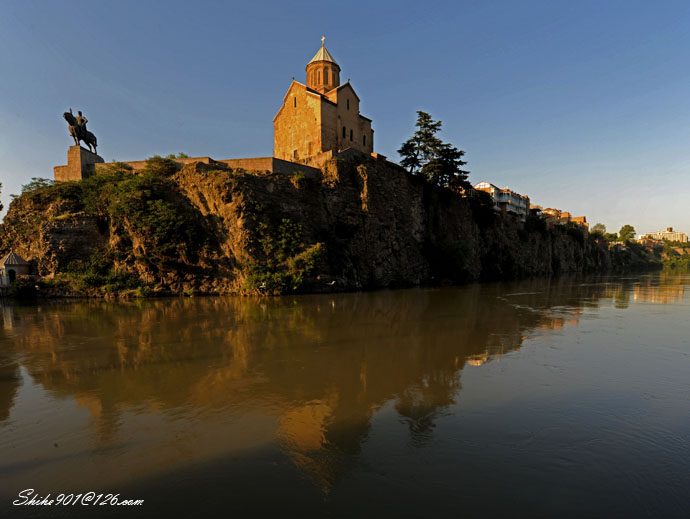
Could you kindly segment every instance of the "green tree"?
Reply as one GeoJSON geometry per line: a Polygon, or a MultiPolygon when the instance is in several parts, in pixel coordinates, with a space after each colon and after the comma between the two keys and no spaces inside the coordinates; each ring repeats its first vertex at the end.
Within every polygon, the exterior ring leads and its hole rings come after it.
{"type": "Polygon", "coordinates": [[[607,233],[606,232],[605,237],[608,241],[613,242],[618,241],[618,237],[617,233],[607,233]]]}
{"type": "Polygon", "coordinates": [[[423,177],[432,184],[443,187],[466,188],[470,186],[467,180],[468,171],[461,169],[466,163],[462,158],[465,152],[456,148],[449,143],[445,143],[435,135],[440,131],[442,125],[441,121],[434,121],[429,114],[422,111],[417,111],[418,116],[416,125],[417,129],[411,138],[404,142],[398,152],[401,157],[401,165],[407,169],[411,174],[423,177]]]}
{"type": "Polygon", "coordinates": [[[31,192],[44,189],[50,187],[54,185],[54,181],[49,179],[34,177],[32,177],[31,181],[27,184],[22,186],[22,193],[31,192]]]}
{"type": "Polygon", "coordinates": [[[596,223],[592,228],[592,232],[596,232],[600,233],[603,235],[607,234],[606,233],[606,227],[604,224],[600,223],[596,223]]]}
{"type": "Polygon", "coordinates": [[[626,242],[634,238],[636,231],[634,227],[628,224],[622,226],[619,232],[619,237],[620,241],[626,242]]]}

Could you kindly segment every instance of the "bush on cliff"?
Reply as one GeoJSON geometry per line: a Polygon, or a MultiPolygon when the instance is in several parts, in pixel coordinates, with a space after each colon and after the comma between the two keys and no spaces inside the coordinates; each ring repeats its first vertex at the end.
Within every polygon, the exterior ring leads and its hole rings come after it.
{"type": "MultiPolygon", "coordinates": [[[[106,250],[98,251],[101,262],[88,258],[69,266],[62,278],[78,291],[100,287],[108,292],[133,289],[142,286],[135,275],[115,268],[114,259],[133,266],[138,257],[145,257],[148,272],[176,269],[196,258],[198,253],[208,245],[209,234],[204,227],[203,218],[179,192],[173,179],[169,178],[176,166],[172,160],[153,157],[144,170],[136,174],[124,164],[113,164],[106,170],[78,182],[56,182],[35,178],[24,187],[21,198],[31,203],[31,219],[19,219],[11,224],[15,233],[27,236],[37,232],[42,221],[46,219],[46,211],[50,210],[50,220],[65,218],[74,213],[84,213],[96,216],[102,233],[109,232],[110,240],[106,250]]],[[[14,245],[7,238],[0,239],[3,249],[14,245]]]]}
{"type": "Polygon", "coordinates": [[[258,256],[262,260],[249,265],[244,287],[247,291],[260,294],[271,294],[275,295],[299,291],[308,276],[313,273],[317,265],[325,257],[325,246],[320,242],[306,248],[303,242],[303,230],[301,225],[283,217],[278,225],[270,225],[262,221],[257,224],[257,241],[260,248],[258,256]]]}
{"type": "Polygon", "coordinates": [[[128,232],[134,232],[143,238],[147,257],[160,261],[193,255],[195,250],[203,245],[205,234],[194,210],[184,203],[175,203],[171,198],[174,186],[170,181],[148,173],[143,173],[113,185],[110,190],[107,202],[107,210],[113,224],[128,232]]]}
{"type": "Polygon", "coordinates": [[[575,240],[579,245],[583,246],[585,242],[585,237],[584,233],[580,227],[576,224],[570,223],[567,228],[567,234],[575,240]]]}
{"type": "Polygon", "coordinates": [[[155,155],[146,160],[146,166],[143,171],[143,173],[151,174],[151,175],[163,177],[168,177],[176,173],[178,168],[177,163],[173,160],[174,156],[165,158],[155,155]]]}
{"type": "Polygon", "coordinates": [[[474,220],[480,228],[485,228],[493,225],[497,216],[494,210],[494,204],[493,199],[490,194],[483,191],[479,191],[472,188],[467,190],[468,196],[467,196],[474,220]]]}

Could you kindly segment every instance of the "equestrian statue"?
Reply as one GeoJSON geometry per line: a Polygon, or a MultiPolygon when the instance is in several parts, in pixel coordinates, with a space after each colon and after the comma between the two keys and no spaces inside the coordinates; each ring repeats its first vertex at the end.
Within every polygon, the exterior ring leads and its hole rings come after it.
{"type": "Polygon", "coordinates": [[[82,141],[88,146],[90,151],[96,154],[97,140],[94,134],[87,130],[86,123],[89,121],[83,116],[81,111],[78,111],[78,115],[75,117],[72,112],[71,107],[69,111],[64,113],[63,117],[69,125],[69,132],[73,139],[74,139],[75,145],[79,145],[80,141],[82,141]]]}

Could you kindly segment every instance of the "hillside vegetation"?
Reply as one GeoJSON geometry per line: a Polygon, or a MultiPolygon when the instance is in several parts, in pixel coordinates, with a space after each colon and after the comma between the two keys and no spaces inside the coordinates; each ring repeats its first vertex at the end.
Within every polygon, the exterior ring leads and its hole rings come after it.
{"type": "Polygon", "coordinates": [[[102,296],[111,294],[130,295],[205,293],[273,294],[362,289],[553,275],[569,272],[604,272],[652,266],[644,251],[609,252],[606,240],[588,235],[576,227],[557,226],[548,230],[542,220],[531,218],[524,225],[497,216],[481,193],[465,198],[450,189],[434,186],[392,164],[347,151],[325,165],[321,174],[276,174],[227,169],[196,163],[178,170],[173,160],[154,157],[144,171],[135,173],[122,164],[114,164],[108,172],[77,182],[56,183],[35,180],[12,202],[0,232],[0,253],[12,250],[31,261],[34,272],[44,277],[39,287],[45,294],[102,296]]]}

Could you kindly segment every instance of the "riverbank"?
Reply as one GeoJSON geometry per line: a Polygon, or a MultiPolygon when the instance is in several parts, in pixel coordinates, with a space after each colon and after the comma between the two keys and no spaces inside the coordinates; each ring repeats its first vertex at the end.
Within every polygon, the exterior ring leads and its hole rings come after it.
{"type": "Polygon", "coordinates": [[[351,152],[327,162],[320,173],[277,174],[233,169],[199,163],[189,164],[180,169],[165,159],[150,159],[145,170],[135,173],[122,164],[80,182],[65,182],[53,185],[37,183],[12,202],[0,233],[0,252],[12,249],[31,262],[34,273],[41,276],[40,290],[53,296],[136,297],[190,294],[280,294],[304,292],[318,293],[556,276],[565,273],[604,273],[657,268],[657,260],[637,247],[609,248],[608,242],[573,225],[547,227],[546,222],[534,216],[523,222],[497,214],[482,192],[466,197],[446,189],[433,187],[394,164],[351,152]]]}

